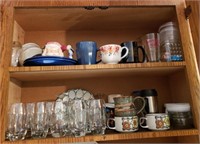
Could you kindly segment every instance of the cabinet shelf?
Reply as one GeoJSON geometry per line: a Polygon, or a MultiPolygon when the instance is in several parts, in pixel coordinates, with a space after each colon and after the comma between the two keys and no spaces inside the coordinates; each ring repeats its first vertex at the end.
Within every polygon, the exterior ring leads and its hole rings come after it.
{"type": "Polygon", "coordinates": [[[110,77],[115,76],[132,75],[159,75],[163,76],[171,74],[178,71],[183,70],[185,66],[185,62],[157,62],[155,63],[141,63],[133,64],[135,63],[123,64],[109,64],[85,65],[61,66],[45,66],[23,67],[10,67],[9,69],[11,78],[14,78],[21,81],[28,81],[47,80],[51,80],[68,79],[77,78],[98,77],[104,77],[108,76],[110,77]]]}
{"type": "MultiPolygon", "coordinates": [[[[153,138],[163,137],[182,136],[193,136],[198,135],[198,130],[196,129],[186,129],[184,130],[178,130],[160,131],[147,131],[143,132],[125,133],[119,133],[112,131],[112,133],[110,133],[103,135],[89,135],[82,137],[77,137],[79,138],[72,137],[54,138],[50,138],[34,140],[35,139],[20,141],[17,142],[21,143],[30,143],[28,144],[37,143],[66,143],[71,142],[69,143],[76,142],[88,142],[95,141],[100,142],[114,140],[129,140],[134,139],[153,138]]],[[[6,141],[5,143],[14,143],[12,142],[6,141]]]]}

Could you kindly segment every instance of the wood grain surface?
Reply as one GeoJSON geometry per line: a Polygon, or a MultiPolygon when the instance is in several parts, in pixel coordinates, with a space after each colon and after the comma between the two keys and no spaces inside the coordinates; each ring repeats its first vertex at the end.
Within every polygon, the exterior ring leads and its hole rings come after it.
{"type": "MultiPolygon", "coordinates": [[[[200,100],[200,79],[193,41],[189,21],[185,19],[184,12],[186,5],[185,0],[164,0],[160,1],[156,0],[84,0],[34,0],[23,0],[7,1],[3,0],[0,6],[0,83],[0,143],[61,143],[98,141],[105,142],[115,140],[132,142],[134,140],[142,142],[144,138],[146,142],[151,141],[155,138],[157,142],[187,142],[199,142],[198,136],[199,134],[200,100]],[[106,94],[116,91],[123,92],[127,94],[134,88],[136,89],[156,87],[161,94],[159,100],[160,104],[159,108],[162,112],[163,104],[167,102],[190,102],[194,118],[195,129],[160,131],[140,131],[133,133],[118,133],[113,131],[104,135],[90,135],[83,137],[48,138],[44,139],[30,140],[11,142],[5,141],[6,117],[8,108],[11,103],[20,101],[23,102],[28,102],[42,100],[42,94],[46,91],[46,95],[43,100],[53,100],[57,93],[74,86],[89,88],[94,92],[97,92],[105,90],[106,94]],[[95,16],[102,16],[98,11],[87,15],[88,11],[82,13],[82,9],[86,6],[93,6],[99,10],[99,6],[119,7],[128,8],[134,8],[130,10],[131,15],[121,16],[123,20],[128,22],[128,16],[134,16],[140,20],[144,24],[136,23],[132,19],[130,24],[126,24],[126,31],[122,30],[124,34],[129,31],[129,34],[138,28],[133,36],[135,38],[140,35],[146,33],[148,28],[152,31],[165,21],[172,20],[177,20],[179,25],[184,54],[184,62],[160,63],[129,64],[107,65],[102,64],[89,66],[79,65],[74,66],[26,67],[10,67],[11,52],[12,46],[12,40],[18,40],[23,43],[33,40],[44,44],[44,40],[42,36],[31,36],[34,34],[47,34],[47,38],[51,37],[60,39],[64,34],[65,30],[60,22],[64,17],[58,13],[66,10],[72,16],[68,16],[69,26],[74,26],[79,21],[84,24],[71,29],[72,32],[78,29],[76,34],[80,34],[80,30],[87,28],[87,16],[91,16],[93,20],[99,22],[95,16]],[[45,23],[37,24],[44,19],[52,22],[51,18],[58,18],[59,22],[55,25],[50,23],[47,27],[45,23]],[[35,25],[31,25],[28,20],[30,16],[37,20],[35,25]],[[76,11],[80,17],[77,17],[71,8],[82,8],[76,11]],[[15,20],[17,23],[16,31],[13,30],[15,20]],[[143,29],[145,22],[151,23],[143,29]],[[110,84],[108,88],[104,88],[106,82],[110,84]],[[40,13],[39,19],[33,15],[40,13]],[[159,10],[162,14],[159,18],[158,14],[159,10]],[[53,30],[57,32],[53,37],[53,30]],[[139,12],[132,15],[132,12],[139,12]],[[155,20],[157,16],[160,20],[155,20]],[[146,11],[142,8],[147,7],[146,11]],[[132,24],[135,28],[131,29],[132,24]],[[46,16],[52,16],[48,19],[46,16]],[[143,16],[144,22],[140,16],[143,16]],[[154,20],[155,24],[150,22],[154,20]],[[47,31],[43,32],[45,27],[47,31]],[[110,76],[114,75],[112,80],[110,76]],[[152,12],[156,10],[154,15],[152,12]],[[100,82],[98,85],[98,77],[100,82]],[[121,89],[119,87],[122,82],[121,89]],[[61,32],[58,31],[61,27],[61,32]]],[[[119,43],[120,37],[116,38],[116,33],[114,33],[117,27],[125,23],[118,21],[119,25],[113,26],[112,35],[112,39],[119,43]]],[[[120,19],[118,11],[113,17],[114,9],[110,15],[108,12],[108,18],[116,20],[120,19]]],[[[95,36],[96,32],[90,35],[102,42],[107,42],[108,37],[104,38],[95,36]]],[[[101,25],[95,24],[105,32],[108,27],[106,24],[104,29],[101,25]]],[[[63,43],[68,41],[64,38],[62,38],[63,43]]],[[[125,38],[131,38],[130,34],[125,38]]],[[[105,21],[112,21],[104,18],[105,21]]],[[[91,29],[95,31],[95,26],[91,29]]],[[[62,22],[66,25],[68,23],[62,22]]]]}

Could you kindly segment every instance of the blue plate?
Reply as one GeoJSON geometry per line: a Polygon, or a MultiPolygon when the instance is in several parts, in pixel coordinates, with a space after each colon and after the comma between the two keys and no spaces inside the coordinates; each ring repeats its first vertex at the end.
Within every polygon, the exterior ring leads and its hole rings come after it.
{"type": "Polygon", "coordinates": [[[25,60],[23,65],[26,66],[48,66],[63,65],[73,65],[77,64],[77,61],[76,60],[64,57],[52,56],[36,56],[32,57],[28,59],[25,60]]]}

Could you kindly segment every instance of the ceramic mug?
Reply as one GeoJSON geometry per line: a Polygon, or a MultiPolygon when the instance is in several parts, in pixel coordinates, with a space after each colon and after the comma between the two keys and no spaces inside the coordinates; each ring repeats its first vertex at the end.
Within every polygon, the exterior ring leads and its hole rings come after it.
{"type": "Polygon", "coordinates": [[[156,113],[152,114],[148,114],[144,117],[141,117],[140,120],[140,126],[143,128],[147,128],[151,130],[166,130],[170,129],[170,122],[168,114],[164,113],[156,113]],[[142,125],[144,124],[144,121],[146,121],[146,125],[142,125]]]}
{"type": "Polygon", "coordinates": [[[109,118],[107,121],[107,127],[110,129],[117,130],[115,131],[122,132],[133,132],[138,130],[138,118],[137,116],[133,116],[131,117],[121,117],[109,118]],[[110,119],[111,120],[114,120],[115,122],[115,127],[111,127],[109,124],[110,119]]]}
{"type": "Polygon", "coordinates": [[[97,54],[98,50],[96,42],[90,41],[81,41],[77,43],[76,44],[76,53],[77,59],[79,64],[86,65],[97,64],[95,63],[101,62],[96,60],[97,58],[97,54]]]}
{"type": "Polygon", "coordinates": [[[134,116],[138,114],[143,111],[143,110],[145,107],[145,100],[144,98],[139,96],[135,97],[129,96],[124,96],[120,97],[116,97],[114,98],[115,106],[115,115],[118,116],[134,116]],[[139,106],[138,104],[139,102],[139,106]]]}
{"type": "Polygon", "coordinates": [[[108,97],[108,103],[114,103],[114,98],[117,97],[121,97],[123,95],[119,94],[109,94],[108,97]]]}
{"type": "MultiPolygon", "coordinates": [[[[127,56],[123,58],[121,62],[124,63],[143,63],[145,60],[146,56],[145,49],[141,46],[138,45],[137,42],[131,41],[127,41],[129,42],[125,42],[121,43],[121,46],[126,46],[129,50],[129,54],[127,56]],[[139,49],[141,52],[141,54],[139,54],[139,49]]],[[[125,52],[123,49],[122,54],[126,53],[125,52]]]]}
{"type": "Polygon", "coordinates": [[[101,46],[100,49],[102,62],[106,64],[116,64],[120,62],[121,60],[122,59],[127,56],[129,51],[127,47],[121,47],[120,45],[114,44],[109,44],[107,45],[101,46]],[[122,50],[126,50],[125,54],[123,56],[122,54],[122,50]]]}

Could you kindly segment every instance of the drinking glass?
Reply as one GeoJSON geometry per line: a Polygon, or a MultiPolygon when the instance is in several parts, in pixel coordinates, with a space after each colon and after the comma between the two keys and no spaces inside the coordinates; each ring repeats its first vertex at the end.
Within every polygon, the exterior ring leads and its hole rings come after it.
{"type": "Polygon", "coordinates": [[[35,103],[27,103],[25,104],[26,112],[26,117],[25,126],[27,130],[26,138],[31,138],[31,129],[33,126],[32,125],[34,122],[35,106],[35,103]]]}
{"type": "Polygon", "coordinates": [[[25,127],[25,117],[26,113],[25,112],[25,108],[23,103],[16,103],[12,104],[8,113],[8,119],[7,136],[10,141],[21,140],[23,140],[24,139],[27,132],[27,129],[25,127]]]}
{"type": "Polygon", "coordinates": [[[147,57],[147,61],[152,62],[156,62],[160,61],[160,40],[159,33],[149,33],[145,35],[142,39],[142,45],[144,46],[147,57]]]}
{"type": "Polygon", "coordinates": [[[94,100],[90,100],[89,107],[89,114],[90,118],[91,132],[94,134],[105,134],[106,124],[106,113],[105,108],[106,110],[105,101],[102,99],[92,99],[94,100]]]}
{"type": "Polygon", "coordinates": [[[68,121],[67,112],[67,108],[65,104],[62,103],[64,102],[55,102],[54,105],[54,107],[51,120],[52,125],[50,126],[50,130],[53,137],[60,137],[65,136],[68,132],[68,121]]]}
{"type": "Polygon", "coordinates": [[[45,102],[37,102],[35,106],[35,110],[33,123],[31,125],[31,137],[34,138],[45,138],[47,136],[49,127],[47,114],[46,110],[46,106],[45,102]]]}
{"type": "Polygon", "coordinates": [[[73,101],[69,102],[69,109],[70,113],[69,116],[69,120],[70,122],[69,127],[71,130],[72,134],[76,137],[85,136],[86,134],[86,126],[87,128],[86,121],[86,110],[87,112],[85,102],[82,100],[71,100],[73,101]]]}

